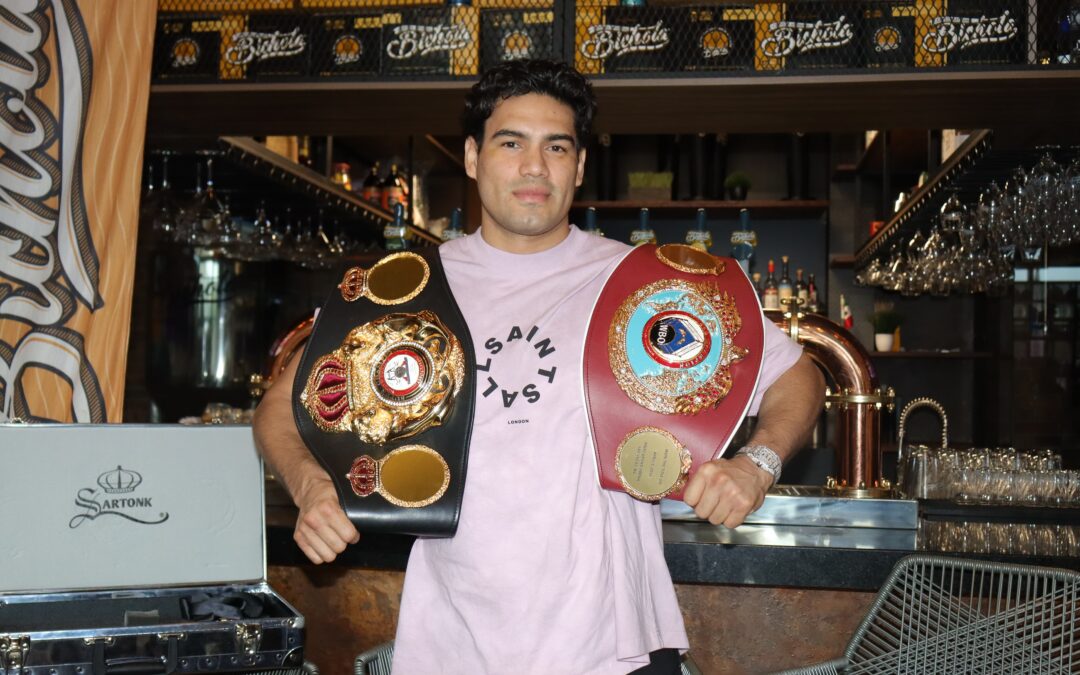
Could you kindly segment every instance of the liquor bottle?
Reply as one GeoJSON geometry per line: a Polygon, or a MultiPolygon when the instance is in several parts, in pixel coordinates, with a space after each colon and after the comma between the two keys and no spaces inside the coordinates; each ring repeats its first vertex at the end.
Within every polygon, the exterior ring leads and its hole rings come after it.
{"type": "Polygon", "coordinates": [[[595,207],[588,207],[585,216],[585,225],[584,232],[594,235],[602,237],[604,236],[603,232],[598,228],[596,220],[596,211],[595,207]]]}
{"type": "Polygon", "coordinates": [[[796,272],[795,294],[801,304],[801,308],[806,308],[809,301],[808,285],[803,280],[803,268],[798,268],[796,272]]]}
{"type": "Polygon", "coordinates": [[[696,225],[687,232],[685,242],[692,247],[707,253],[712,245],[712,241],[711,232],[706,229],[706,210],[703,208],[698,208],[696,216],[696,225]]]}
{"type": "Polygon", "coordinates": [[[340,186],[347,191],[352,192],[352,187],[350,173],[350,164],[341,162],[333,164],[333,175],[330,177],[332,182],[340,186]]]}
{"type": "Polygon", "coordinates": [[[812,272],[809,276],[807,291],[808,296],[807,301],[807,311],[815,313],[819,312],[820,308],[819,304],[818,293],[815,278],[815,276],[812,272]]]}
{"type": "Polygon", "coordinates": [[[382,205],[385,210],[393,212],[396,204],[401,203],[407,210],[408,206],[408,184],[404,177],[398,171],[398,165],[392,164],[389,172],[381,185],[381,199],[382,205]]]}
{"type": "Polygon", "coordinates": [[[794,286],[789,274],[789,260],[788,256],[782,256],[782,272],[778,287],[778,297],[782,305],[784,300],[792,298],[794,294],[794,286]]]}
{"type": "Polygon", "coordinates": [[[758,297],[761,301],[763,290],[761,280],[761,272],[754,272],[751,276],[753,286],[758,297]]]}
{"type": "Polygon", "coordinates": [[[379,163],[375,161],[363,182],[361,190],[361,198],[365,201],[377,205],[381,205],[382,201],[381,196],[382,190],[379,175],[379,163]]]}
{"type": "Polygon", "coordinates": [[[775,262],[771,258],[768,263],[768,276],[765,281],[762,293],[762,303],[764,309],[780,309],[778,289],[777,283],[775,277],[775,262]]]}
{"type": "Polygon", "coordinates": [[[654,232],[649,224],[649,212],[648,208],[641,208],[639,215],[639,224],[637,229],[633,230],[631,234],[630,243],[635,246],[646,244],[656,244],[657,240],[654,232]]]}
{"type": "Polygon", "coordinates": [[[311,149],[310,136],[301,136],[300,139],[297,159],[299,164],[310,169],[314,169],[314,160],[311,153],[311,149]]]}
{"type": "Polygon", "coordinates": [[[459,208],[454,208],[451,213],[449,226],[443,231],[442,235],[443,241],[450,241],[465,236],[465,233],[461,227],[461,220],[462,210],[459,208]]]}
{"type": "Polygon", "coordinates": [[[408,245],[405,238],[406,230],[404,219],[405,208],[403,204],[396,203],[393,210],[394,216],[393,223],[386,226],[383,233],[386,241],[385,247],[389,251],[398,251],[407,249],[408,245]]]}
{"type": "Polygon", "coordinates": [[[741,209],[739,215],[740,226],[738,230],[732,232],[730,241],[731,245],[731,257],[737,260],[739,264],[743,269],[744,273],[748,274],[756,243],[756,233],[750,229],[750,218],[748,209],[741,209]]]}

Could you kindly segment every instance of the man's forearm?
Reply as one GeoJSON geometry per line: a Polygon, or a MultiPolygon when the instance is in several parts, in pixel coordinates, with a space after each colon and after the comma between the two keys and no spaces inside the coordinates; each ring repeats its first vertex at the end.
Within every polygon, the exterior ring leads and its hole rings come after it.
{"type": "Polygon", "coordinates": [[[294,359],[279,376],[271,388],[266,392],[254,416],[253,427],[255,441],[260,453],[278,479],[285,487],[295,502],[299,502],[300,496],[309,488],[311,481],[330,478],[314,458],[301,439],[292,416],[291,395],[292,385],[299,359],[294,359]]]}
{"type": "Polygon", "coordinates": [[[766,391],[759,409],[757,424],[747,445],[764,445],[776,452],[785,463],[798,452],[808,439],[823,405],[825,383],[821,372],[806,353],[766,391]]]}

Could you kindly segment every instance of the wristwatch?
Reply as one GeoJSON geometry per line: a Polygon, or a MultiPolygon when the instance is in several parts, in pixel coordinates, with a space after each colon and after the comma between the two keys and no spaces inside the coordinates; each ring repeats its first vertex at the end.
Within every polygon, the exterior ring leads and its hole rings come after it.
{"type": "Polygon", "coordinates": [[[778,454],[767,446],[761,445],[756,445],[752,446],[745,446],[737,451],[736,456],[743,455],[759,467],[773,476],[773,486],[777,483],[780,477],[782,468],[782,463],[778,454]]]}

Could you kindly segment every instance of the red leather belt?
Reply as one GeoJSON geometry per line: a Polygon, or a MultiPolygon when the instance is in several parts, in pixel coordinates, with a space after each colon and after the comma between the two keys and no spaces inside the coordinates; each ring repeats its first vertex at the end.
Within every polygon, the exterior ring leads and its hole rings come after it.
{"type": "Polygon", "coordinates": [[[640,246],[623,259],[607,281],[594,308],[586,337],[584,359],[584,386],[601,487],[626,492],[639,499],[681,498],[686,479],[702,464],[722,454],[746,414],[759,378],[764,346],[763,313],[752,285],[734,259],[715,257],[684,245],[640,246]]]}

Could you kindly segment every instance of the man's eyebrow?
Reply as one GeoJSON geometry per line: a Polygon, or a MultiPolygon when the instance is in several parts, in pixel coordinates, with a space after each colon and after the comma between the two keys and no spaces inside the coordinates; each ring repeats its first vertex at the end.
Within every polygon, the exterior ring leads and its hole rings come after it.
{"type": "MultiPolygon", "coordinates": [[[[496,131],[492,134],[492,138],[508,137],[509,138],[524,139],[528,137],[524,132],[504,128],[496,131]]],[[[570,134],[560,133],[545,135],[545,142],[552,142],[565,141],[576,147],[576,140],[574,136],[570,134]]]]}

